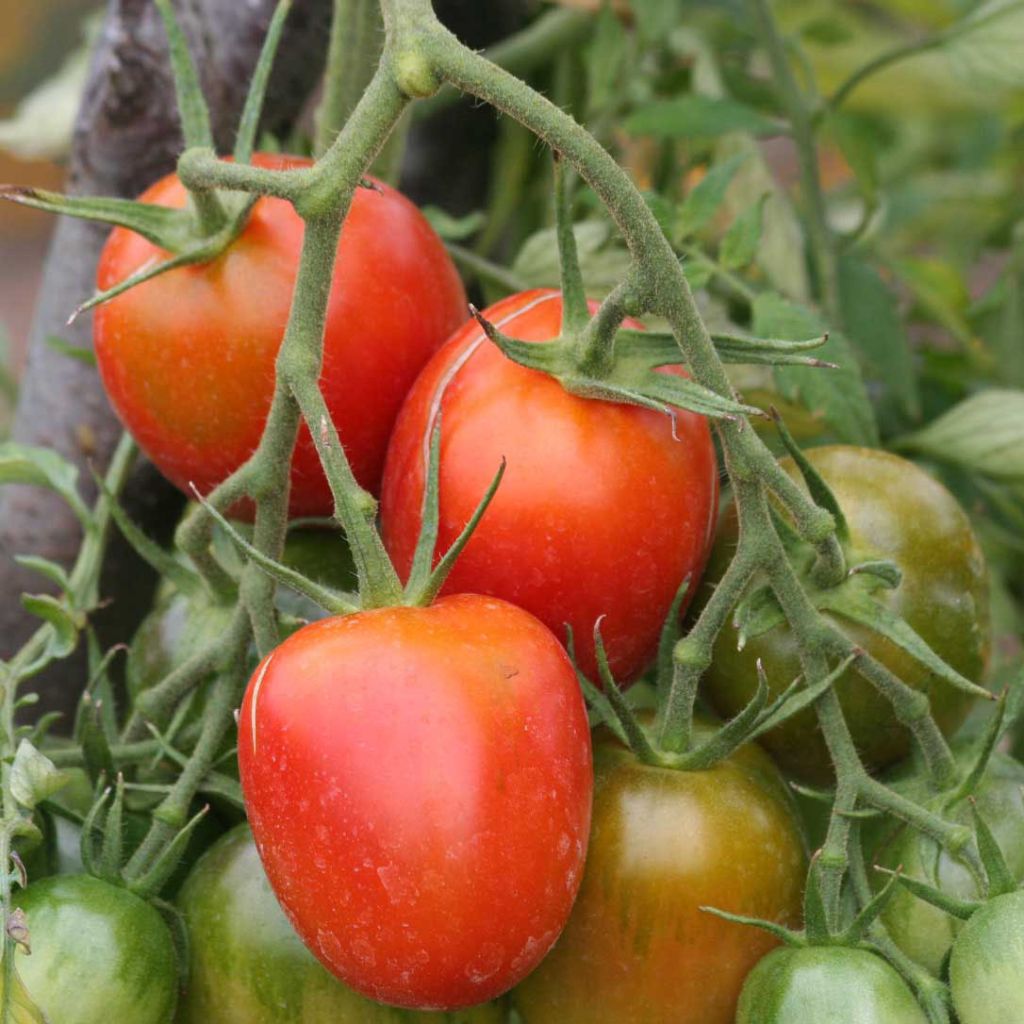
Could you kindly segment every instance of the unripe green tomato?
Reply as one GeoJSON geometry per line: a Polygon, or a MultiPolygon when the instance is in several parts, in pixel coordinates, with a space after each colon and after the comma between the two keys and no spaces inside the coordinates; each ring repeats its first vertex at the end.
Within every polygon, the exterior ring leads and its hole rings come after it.
{"type": "MultiPolygon", "coordinates": [[[[975,882],[966,866],[921,833],[900,822],[889,820],[883,827],[867,826],[864,836],[865,859],[894,871],[901,867],[905,876],[924,881],[959,899],[981,899],[975,882]]],[[[973,795],[978,812],[991,828],[1015,878],[1024,881],[1024,766],[1006,755],[995,753],[973,795]]],[[[963,923],[914,895],[900,885],[892,895],[881,916],[891,938],[907,955],[936,975],[941,974],[943,963],[963,923]]],[[[933,808],[948,820],[970,825],[972,821],[971,806],[966,799],[949,809],[933,808]]],[[[889,779],[901,792],[922,803],[929,798],[922,784],[908,786],[898,774],[889,779]]],[[[879,890],[889,877],[877,872],[874,884],[879,890]]]]}
{"type": "Polygon", "coordinates": [[[171,1024],[177,998],[178,974],[172,936],[160,914],[150,905],[127,890],[87,875],[70,875],[42,879],[16,895],[13,902],[25,912],[30,936],[32,956],[16,955],[16,966],[27,992],[51,1024],[171,1024]]]}
{"type": "MultiPolygon", "coordinates": [[[[755,744],[749,744],[706,771],[679,771],[646,765],[602,729],[594,737],[595,786],[591,837],[582,885],[565,930],[541,965],[516,988],[512,998],[524,1024],[732,1024],[743,978],[778,941],[764,931],[724,920],[702,909],[706,907],[798,925],[807,860],[794,804],[774,764],[755,744]]],[[[714,726],[698,719],[695,723],[697,743],[707,738],[714,726]]]]}
{"type": "Polygon", "coordinates": [[[928,1024],[928,1018],[899,974],[881,957],[866,950],[843,947],[780,948],[762,959],[749,975],[742,990],[735,1024],[928,1024]]]}
{"type": "Polygon", "coordinates": [[[179,1008],[177,1024],[409,1024],[502,1024],[505,1018],[501,1006],[492,1003],[454,1013],[418,1013],[382,1006],[357,994],[333,977],[302,944],[273,895],[247,825],[239,826],[226,835],[203,856],[181,890],[177,901],[189,933],[189,983],[179,1008]]]}
{"type": "Polygon", "coordinates": [[[960,1024],[1009,1024],[1024,1021],[1024,892],[1019,891],[994,898],[973,914],[964,926],[953,946],[949,968],[951,993],[960,1024]]]}
{"type": "MultiPolygon", "coordinates": [[[[964,510],[942,485],[913,463],[884,451],[849,446],[828,446],[809,449],[806,455],[834,492],[849,525],[848,564],[890,558],[902,568],[903,580],[896,589],[878,588],[872,595],[891,612],[903,618],[941,658],[969,679],[978,682],[984,674],[989,648],[988,585],[984,557],[964,510]]],[[[731,718],[754,697],[758,684],[757,663],[761,659],[768,679],[769,699],[777,697],[801,672],[793,634],[785,624],[749,640],[741,652],[737,647],[738,632],[729,617],[715,644],[712,663],[704,678],[704,692],[719,713],[731,718]]],[[[835,685],[856,745],[867,767],[879,769],[908,755],[910,735],[897,721],[890,702],[851,668],[835,685]]],[[[866,627],[831,613],[827,615],[857,644],[911,686],[928,694],[933,715],[946,735],[960,725],[969,709],[971,698],[944,681],[888,639],[866,627]]],[[[760,739],[786,773],[814,784],[827,784],[832,778],[831,761],[813,710],[808,708],[760,739]]],[[[726,570],[738,542],[735,506],[725,512],[697,601],[706,601],[726,570]]],[[[780,464],[795,481],[800,473],[788,457],[780,464]]]]}

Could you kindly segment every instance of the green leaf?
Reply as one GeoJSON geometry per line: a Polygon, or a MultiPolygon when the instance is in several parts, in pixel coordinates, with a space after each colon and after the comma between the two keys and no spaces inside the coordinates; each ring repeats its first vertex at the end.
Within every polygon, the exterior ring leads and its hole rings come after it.
{"type": "Polygon", "coordinates": [[[78,469],[53,450],[10,442],[0,443],[0,485],[11,483],[32,485],[45,487],[59,494],[76,513],[81,522],[87,523],[90,515],[77,490],[78,469]]]}
{"type": "Polygon", "coordinates": [[[597,18],[591,41],[587,50],[588,104],[591,113],[599,113],[612,105],[619,95],[619,80],[627,61],[629,39],[620,19],[614,12],[610,4],[606,4],[597,18]]]}
{"type": "MultiPolygon", "coordinates": [[[[824,420],[839,441],[876,447],[879,442],[876,421],[856,360],[847,341],[837,333],[832,333],[816,353],[822,359],[839,367],[823,373],[820,369],[798,366],[777,366],[772,369],[775,384],[782,396],[801,405],[824,420]]],[[[764,292],[756,298],[753,309],[753,332],[760,336],[797,341],[825,333],[825,325],[819,316],[808,308],[788,301],[776,293],[764,292]]]]}
{"type": "Polygon", "coordinates": [[[828,123],[836,142],[855,175],[866,201],[873,202],[878,192],[878,155],[879,143],[871,130],[866,127],[862,119],[851,115],[844,111],[838,111],[829,116],[828,123]]]}
{"type": "Polygon", "coordinates": [[[747,154],[740,153],[712,167],[700,182],[689,192],[680,209],[678,224],[680,237],[682,238],[701,230],[715,215],[722,206],[729,186],[739,169],[747,158],[747,154]]]}
{"type": "MultiPolygon", "coordinates": [[[[630,255],[610,224],[603,220],[584,220],[573,225],[579,262],[588,294],[595,297],[605,294],[625,277],[632,265],[630,255]]],[[[532,234],[522,245],[510,270],[527,287],[559,287],[561,279],[556,228],[547,228],[532,234]]]]}
{"type": "Polygon", "coordinates": [[[41,557],[24,555],[16,555],[13,560],[23,567],[41,574],[56,584],[62,592],[67,592],[71,586],[66,570],[60,565],[50,560],[41,557]]]}
{"type": "Polygon", "coordinates": [[[755,258],[761,237],[763,209],[768,196],[763,194],[736,218],[722,239],[719,255],[719,262],[728,270],[739,270],[749,265],[755,258]]]}
{"type": "Polygon", "coordinates": [[[1021,340],[1024,336],[1024,224],[1019,224],[1014,234],[1014,246],[1003,283],[1005,291],[998,327],[990,341],[990,346],[998,363],[1000,381],[1017,386],[1024,386],[1024,345],[1021,340]]]}
{"type": "Polygon", "coordinates": [[[954,71],[962,80],[979,89],[1004,88],[1019,88],[1024,85],[1024,64],[1021,60],[1021,54],[1024,49],[1024,2],[1020,0],[991,0],[977,7],[948,32],[942,51],[950,62],[954,71]]]}
{"type": "Polygon", "coordinates": [[[969,303],[969,293],[961,273],[951,264],[932,258],[904,258],[891,263],[892,268],[914,295],[922,309],[964,344],[973,344],[973,333],[966,317],[966,313],[969,303]]]}
{"type": "Polygon", "coordinates": [[[21,602],[26,610],[50,624],[53,628],[47,651],[49,657],[62,658],[70,654],[77,645],[79,625],[71,611],[56,598],[49,594],[29,595],[22,595],[21,602]]]}
{"type": "Polygon", "coordinates": [[[422,208],[422,212],[436,232],[442,239],[452,241],[461,241],[477,233],[484,225],[486,218],[482,211],[475,211],[462,217],[455,217],[439,207],[435,206],[427,206],[422,208]]]}
{"type": "Polygon", "coordinates": [[[11,794],[20,805],[30,810],[54,794],[71,781],[71,774],[56,768],[52,761],[39,751],[26,739],[22,739],[18,747],[11,767],[9,781],[11,794]]]}
{"type": "Polygon", "coordinates": [[[8,993],[1,977],[0,979],[0,1015],[11,1024],[53,1024],[32,999],[16,970],[12,974],[12,984],[10,993],[8,993]]]}
{"type": "Polygon", "coordinates": [[[44,340],[48,347],[69,358],[74,359],[88,366],[97,367],[97,360],[93,350],[85,347],[73,345],[56,335],[50,335],[44,340]]]}
{"type": "Polygon", "coordinates": [[[886,402],[895,405],[905,418],[917,419],[920,411],[920,400],[910,344],[898,311],[895,297],[876,269],[854,253],[845,253],[839,262],[839,296],[844,325],[851,342],[864,357],[872,377],[879,381],[886,402]]]}
{"type": "Polygon", "coordinates": [[[701,95],[690,94],[673,99],[655,101],[641,107],[626,119],[624,125],[627,132],[636,135],[649,135],[662,138],[711,138],[735,132],[742,132],[757,136],[772,136],[786,133],[784,126],[746,105],[730,99],[719,99],[701,95]]]}
{"type": "Polygon", "coordinates": [[[1012,482],[1024,482],[1024,390],[992,388],[974,395],[955,406],[921,430],[899,440],[898,447],[934,458],[995,479],[1012,482]]]}
{"type": "Polygon", "coordinates": [[[631,0],[630,8],[641,36],[645,41],[656,42],[664,39],[667,34],[679,24],[682,10],[681,0],[631,0]]]}

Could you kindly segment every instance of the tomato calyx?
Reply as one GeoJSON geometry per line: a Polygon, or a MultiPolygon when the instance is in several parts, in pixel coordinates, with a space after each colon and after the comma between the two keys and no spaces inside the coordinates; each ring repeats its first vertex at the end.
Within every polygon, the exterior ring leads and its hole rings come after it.
{"type": "MultiPolygon", "coordinates": [[[[674,417],[673,409],[686,409],[713,419],[733,421],[742,416],[765,417],[763,410],[739,401],[735,395],[719,393],[677,373],[657,372],[667,367],[681,365],[684,356],[673,334],[622,327],[626,315],[640,315],[648,304],[649,292],[634,269],[605,299],[591,317],[585,295],[572,224],[571,202],[562,161],[556,152],[554,162],[557,224],[556,233],[560,257],[563,316],[561,335],[550,342],[526,343],[506,335],[471,306],[471,312],[490,339],[511,361],[554,377],[568,392],[582,397],[635,405],[674,417]]],[[[793,364],[827,368],[834,365],[802,354],[827,342],[827,335],[795,342],[741,337],[734,335],[711,336],[720,357],[729,362],[793,364]]]]}

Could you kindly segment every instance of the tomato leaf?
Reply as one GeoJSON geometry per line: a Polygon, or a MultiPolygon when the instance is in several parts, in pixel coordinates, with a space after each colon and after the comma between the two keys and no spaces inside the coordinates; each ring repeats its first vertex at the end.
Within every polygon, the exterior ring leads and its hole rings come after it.
{"type": "Polygon", "coordinates": [[[26,739],[22,739],[16,751],[10,772],[10,784],[11,794],[19,804],[30,810],[65,786],[71,779],[71,775],[56,768],[50,759],[40,752],[26,739]]]}
{"type": "Polygon", "coordinates": [[[56,659],[68,656],[77,646],[79,623],[73,613],[56,598],[48,594],[27,595],[22,595],[21,602],[26,610],[48,623],[52,628],[46,651],[48,657],[56,659]]]}
{"type": "Polygon", "coordinates": [[[661,138],[710,138],[734,132],[741,132],[758,136],[773,136],[787,133],[784,125],[761,114],[753,108],[731,99],[710,97],[702,95],[691,94],[672,99],[655,101],[641,107],[624,120],[625,131],[635,135],[649,135],[661,138]]]}
{"type": "Polygon", "coordinates": [[[587,70],[588,74],[588,104],[591,112],[600,112],[609,107],[618,96],[620,78],[628,58],[629,39],[621,20],[609,5],[605,5],[596,20],[592,38],[588,48],[587,70]]]}
{"type": "Polygon", "coordinates": [[[958,404],[922,429],[899,440],[898,447],[961,467],[965,470],[1008,482],[1024,482],[1024,390],[992,388],[978,393],[958,404]]]}
{"type": "Polygon", "coordinates": [[[747,266],[754,260],[761,237],[764,204],[768,197],[766,192],[739,215],[734,221],[722,239],[719,255],[720,262],[728,270],[737,270],[747,266]]]}
{"type": "Polygon", "coordinates": [[[901,417],[915,419],[920,415],[920,399],[910,343],[898,313],[895,296],[874,267],[853,253],[846,253],[839,262],[839,296],[843,319],[849,339],[865,360],[869,374],[880,385],[882,412],[894,406],[901,417]]]}
{"type": "Polygon", "coordinates": [[[70,589],[70,581],[67,573],[63,566],[42,557],[26,555],[16,555],[13,560],[23,567],[39,573],[57,585],[63,593],[70,589]]]}
{"type": "Polygon", "coordinates": [[[77,489],[78,469],[55,451],[11,442],[0,443],[0,485],[11,483],[44,487],[60,495],[72,509],[83,524],[88,524],[91,514],[81,498],[77,489]]]}
{"type": "Polygon", "coordinates": [[[461,217],[455,217],[439,207],[435,206],[424,206],[421,211],[439,236],[444,240],[457,241],[464,240],[477,233],[484,225],[486,219],[483,211],[476,211],[461,217]]]}
{"type": "MultiPolygon", "coordinates": [[[[783,397],[802,405],[825,420],[838,440],[849,443],[877,446],[879,442],[877,425],[856,360],[847,341],[839,333],[832,333],[818,351],[817,356],[839,367],[824,373],[814,368],[798,366],[776,366],[773,370],[775,384],[783,397]]],[[[776,293],[764,292],[756,298],[753,310],[753,329],[755,334],[779,339],[800,340],[825,333],[824,324],[818,315],[806,307],[789,301],[776,293]]]]}
{"type": "Polygon", "coordinates": [[[1024,85],[1024,67],[1019,57],[1024,44],[1024,4],[1019,0],[990,0],[974,9],[947,33],[947,40],[942,48],[956,75],[976,88],[1018,88],[1024,85]]]}
{"type": "Polygon", "coordinates": [[[722,206],[725,200],[726,193],[738,170],[747,158],[748,154],[741,153],[713,166],[701,180],[687,195],[680,208],[678,226],[680,237],[685,237],[699,231],[708,224],[722,206]]]}

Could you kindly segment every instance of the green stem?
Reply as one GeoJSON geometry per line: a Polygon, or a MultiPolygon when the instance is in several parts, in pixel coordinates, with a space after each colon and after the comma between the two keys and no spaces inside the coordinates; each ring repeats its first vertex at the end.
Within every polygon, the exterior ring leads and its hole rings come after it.
{"type": "Polygon", "coordinates": [[[334,0],[334,10],[324,83],[324,94],[316,116],[315,155],[320,156],[330,148],[368,84],[379,61],[383,36],[383,28],[377,0],[334,0]]]}
{"type": "Polygon", "coordinates": [[[446,242],[446,248],[456,264],[464,273],[475,277],[482,283],[488,283],[510,294],[528,290],[530,286],[509,269],[486,258],[471,250],[453,242],[446,242]]]}

